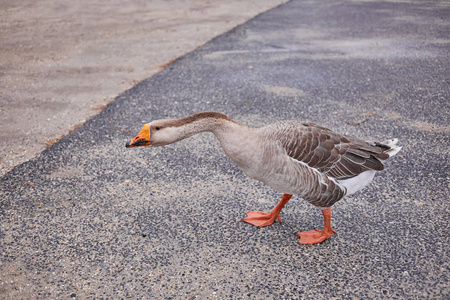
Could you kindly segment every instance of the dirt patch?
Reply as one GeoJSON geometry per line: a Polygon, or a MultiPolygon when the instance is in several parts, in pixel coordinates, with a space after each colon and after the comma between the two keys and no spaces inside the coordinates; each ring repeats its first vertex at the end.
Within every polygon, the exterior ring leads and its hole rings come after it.
{"type": "Polygon", "coordinates": [[[276,94],[278,96],[284,97],[285,96],[303,96],[305,95],[304,91],[298,89],[286,87],[278,86],[272,86],[264,85],[263,87],[265,91],[276,94]]]}
{"type": "Polygon", "coordinates": [[[417,122],[413,122],[412,125],[419,130],[424,131],[434,132],[445,133],[450,133],[450,126],[443,126],[435,124],[433,124],[425,122],[421,122],[415,121],[417,122]]]}

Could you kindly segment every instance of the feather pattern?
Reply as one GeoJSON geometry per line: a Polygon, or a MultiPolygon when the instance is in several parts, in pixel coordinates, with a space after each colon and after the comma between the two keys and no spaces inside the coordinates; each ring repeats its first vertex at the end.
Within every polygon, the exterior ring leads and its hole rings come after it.
{"type": "Polygon", "coordinates": [[[310,123],[303,123],[296,121],[280,122],[273,125],[265,127],[266,133],[279,142],[289,156],[301,162],[308,164],[309,167],[316,168],[320,171],[333,178],[338,179],[350,178],[355,176],[366,170],[374,170],[378,171],[383,170],[384,166],[382,161],[387,159],[389,155],[385,153],[388,148],[380,144],[376,144],[372,145],[360,139],[344,136],[334,132],[327,128],[310,123]]]}
{"type": "Polygon", "coordinates": [[[306,181],[308,185],[312,184],[319,185],[319,189],[307,189],[296,192],[310,203],[320,207],[329,207],[342,198],[346,193],[346,187],[340,184],[340,181],[355,177],[368,170],[380,171],[384,169],[383,161],[390,156],[384,152],[391,148],[382,144],[372,144],[356,138],[344,136],[334,132],[327,128],[310,123],[303,123],[296,121],[287,122],[280,122],[263,128],[263,133],[268,139],[277,143],[291,159],[307,166],[302,169],[303,175],[295,174],[290,175],[308,178],[317,173],[321,180],[312,182],[306,181]]]}

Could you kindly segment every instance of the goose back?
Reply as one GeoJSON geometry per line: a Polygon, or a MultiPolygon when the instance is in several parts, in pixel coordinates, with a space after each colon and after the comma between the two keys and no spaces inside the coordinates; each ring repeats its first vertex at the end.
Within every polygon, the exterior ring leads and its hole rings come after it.
{"type": "Polygon", "coordinates": [[[389,154],[385,153],[391,147],[378,143],[373,145],[359,139],[338,134],[327,128],[311,123],[304,123],[296,121],[291,121],[287,122],[281,122],[265,127],[265,134],[271,139],[275,140],[286,152],[288,156],[311,167],[328,176],[338,180],[351,178],[369,170],[380,171],[384,169],[383,161],[389,158],[389,154]]]}

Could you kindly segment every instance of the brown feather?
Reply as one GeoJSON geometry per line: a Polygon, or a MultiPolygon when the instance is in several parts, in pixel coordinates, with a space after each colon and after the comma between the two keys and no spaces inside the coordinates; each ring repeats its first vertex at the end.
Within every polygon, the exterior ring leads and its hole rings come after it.
{"type": "Polygon", "coordinates": [[[369,153],[365,151],[353,148],[349,148],[347,152],[358,156],[362,158],[368,158],[370,157],[370,153],[369,153]]]}
{"type": "Polygon", "coordinates": [[[345,179],[353,177],[367,170],[382,170],[384,167],[382,161],[388,158],[388,154],[383,152],[388,148],[384,145],[372,144],[356,138],[343,136],[328,129],[311,123],[301,123],[293,121],[294,122],[282,122],[283,126],[276,137],[280,144],[285,150],[290,157],[306,164],[311,168],[315,168],[327,175],[336,179],[345,179]]]}

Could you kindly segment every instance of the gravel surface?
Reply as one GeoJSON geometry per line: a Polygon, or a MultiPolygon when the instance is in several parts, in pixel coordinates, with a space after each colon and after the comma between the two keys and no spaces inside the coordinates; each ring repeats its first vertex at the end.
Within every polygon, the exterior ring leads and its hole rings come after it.
{"type": "Polygon", "coordinates": [[[5,299],[56,298],[238,299],[449,299],[449,293],[449,105],[449,25],[450,5],[444,2],[394,1],[291,1],[257,17],[204,45],[118,97],[100,114],[44,151],[39,157],[18,166],[1,178],[0,235],[0,293],[5,299]],[[368,188],[333,205],[332,224],[338,234],[320,244],[308,246],[298,244],[297,232],[322,227],[322,216],[318,210],[295,196],[281,212],[282,223],[259,229],[240,221],[248,210],[269,211],[279,200],[281,195],[267,187],[246,177],[224,154],[213,135],[202,134],[166,147],[125,149],[124,143],[135,135],[146,121],[167,117],[179,117],[203,110],[221,111],[243,124],[257,127],[279,120],[296,119],[318,123],[342,133],[373,140],[397,137],[403,147],[368,188]]]}

